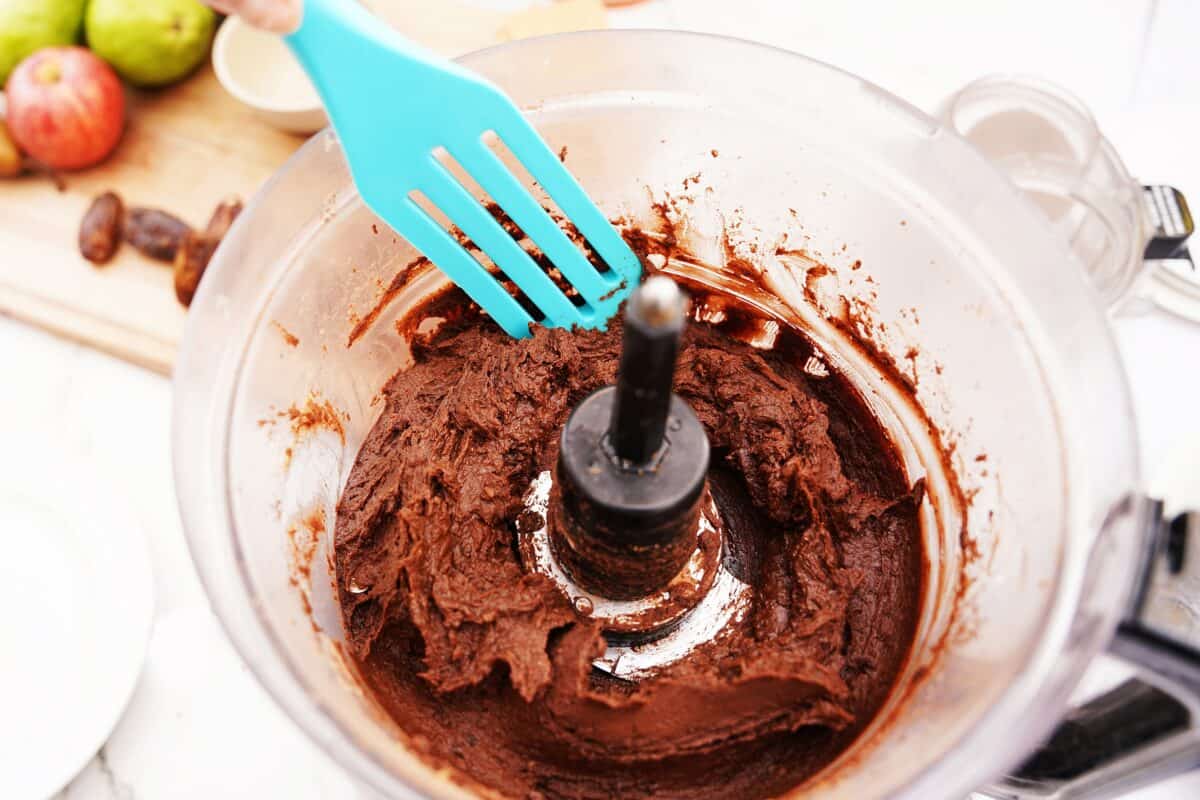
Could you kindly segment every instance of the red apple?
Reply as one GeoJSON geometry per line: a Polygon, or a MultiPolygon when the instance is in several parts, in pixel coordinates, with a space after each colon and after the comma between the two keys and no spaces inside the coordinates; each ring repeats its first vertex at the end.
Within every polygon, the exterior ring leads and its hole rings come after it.
{"type": "Polygon", "coordinates": [[[109,65],[82,47],[49,47],[36,52],[20,63],[10,75],[6,84],[8,125],[13,138],[29,156],[55,169],[68,170],[84,168],[100,162],[112,152],[121,137],[125,115],[125,96],[120,80],[109,65]]]}

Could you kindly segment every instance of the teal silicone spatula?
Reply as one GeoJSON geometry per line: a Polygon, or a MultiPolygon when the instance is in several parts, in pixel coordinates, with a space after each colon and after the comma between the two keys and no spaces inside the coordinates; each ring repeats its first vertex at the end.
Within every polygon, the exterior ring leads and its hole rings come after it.
{"type": "Polygon", "coordinates": [[[319,92],[346,155],[354,181],[363,200],[381,218],[442,270],[513,337],[528,336],[531,322],[560,327],[602,328],[638,282],[641,267],[638,258],[511,100],[489,81],[408,41],[353,0],[304,0],[301,25],[285,38],[319,92]],[[570,298],[437,157],[442,147],[527,235],[579,295],[570,298]],[[488,144],[489,133],[499,138],[588,242],[603,263],[595,267],[488,144]],[[538,320],[458,240],[415,200],[420,195],[438,209],[512,281],[545,318],[538,320]]]}

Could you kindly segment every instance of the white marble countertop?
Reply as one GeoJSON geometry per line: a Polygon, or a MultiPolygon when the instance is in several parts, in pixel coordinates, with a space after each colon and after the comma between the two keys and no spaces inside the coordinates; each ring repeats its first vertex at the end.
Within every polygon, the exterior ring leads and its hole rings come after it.
{"type": "MultiPolygon", "coordinates": [[[[125,714],[99,754],[59,796],[76,800],[107,798],[351,798],[358,795],[348,778],[292,726],[242,665],[211,614],[188,555],[176,509],[169,454],[170,382],[95,352],[0,319],[0,347],[9,381],[2,405],[11,428],[0,432],[4,452],[12,454],[48,441],[124,486],[146,532],[155,572],[156,621],[141,679],[125,714]]],[[[765,0],[660,0],[622,12],[621,25],[694,28],[762,39],[830,61],[872,79],[925,108],[933,108],[951,90],[977,75],[998,71],[1039,73],[1074,89],[1089,104],[1133,171],[1147,182],[1170,182],[1200,198],[1200,158],[1192,149],[1200,121],[1200,98],[1190,89],[1200,58],[1190,46],[1200,28],[1200,16],[1190,0],[1159,0],[1152,25],[1151,0],[1084,1],[1020,0],[970,3],[933,0],[884,5],[864,15],[862,3],[794,3],[765,0]]],[[[1163,461],[1181,425],[1200,426],[1191,407],[1200,393],[1200,372],[1176,368],[1183,357],[1200,352],[1200,326],[1158,312],[1118,321],[1117,330],[1133,382],[1147,469],[1163,461]]],[[[1194,773],[1129,796],[1142,800],[1179,800],[1200,796],[1200,775],[1194,773]]]]}

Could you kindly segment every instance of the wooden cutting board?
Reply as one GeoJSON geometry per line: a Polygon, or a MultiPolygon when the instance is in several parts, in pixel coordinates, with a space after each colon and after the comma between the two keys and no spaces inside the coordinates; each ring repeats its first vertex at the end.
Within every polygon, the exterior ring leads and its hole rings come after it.
{"type": "MultiPolygon", "coordinates": [[[[148,260],[129,247],[122,247],[111,263],[98,269],[79,257],[76,241],[80,219],[94,196],[113,189],[130,205],[158,207],[176,214],[195,226],[203,226],[216,203],[234,193],[246,199],[303,143],[303,139],[276,131],[226,94],[208,65],[180,85],[153,93],[131,92],[128,129],[113,158],[87,171],[65,175],[66,189],[60,192],[48,178],[35,176],[0,182],[0,313],[98,348],[163,374],[170,373],[187,314],[174,298],[171,266],[148,260]]],[[[465,6],[452,0],[367,0],[380,16],[407,34],[451,56],[492,43],[539,33],[595,27],[603,18],[602,0],[571,0],[514,14],[465,6]]]]}
{"type": "Polygon", "coordinates": [[[80,219],[94,196],[113,189],[129,204],[169,209],[195,226],[202,226],[214,206],[229,193],[248,197],[303,141],[270,128],[225,93],[208,67],[183,83],[158,93],[133,93],[127,130],[113,158],[96,168],[63,176],[67,187],[61,193],[48,178],[35,176],[0,183],[0,312],[94,346],[162,373],[169,373],[186,315],[174,297],[171,266],[148,260],[131,248],[123,246],[110,264],[98,269],[79,256],[76,243],[80,219]]]}

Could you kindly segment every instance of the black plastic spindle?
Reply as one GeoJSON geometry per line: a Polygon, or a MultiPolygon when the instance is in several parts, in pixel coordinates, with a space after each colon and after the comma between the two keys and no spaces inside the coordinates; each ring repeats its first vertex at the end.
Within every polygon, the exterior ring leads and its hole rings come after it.
{"type": "Polygon", "coordinates": [[[627,307],[623,335],[623,343],[610,428],[610,437],[614,451],[622,459],[635,465],[648,463],[662,447],[670,408],[675,365],[685,318],[685,298],[674,282],[664,276],[655,276],[648,279],[633,295],[627,307]]]}
{"type": "Polygon", "coordinates": [[[559,451],[557,499],[552,508],[551,540],[560,563],[584,588],[619,600],[643,596],[668,584],[696,550],[699,505],[708,471],[709,447],[704,428],[684,400],[671,391],[686,309],[686,299],[672,280],[654,276],[635,291],[626,307],[623,346],[616,385],[602,388],[585,398],[574,410],[563,429],[559,451]]]}

